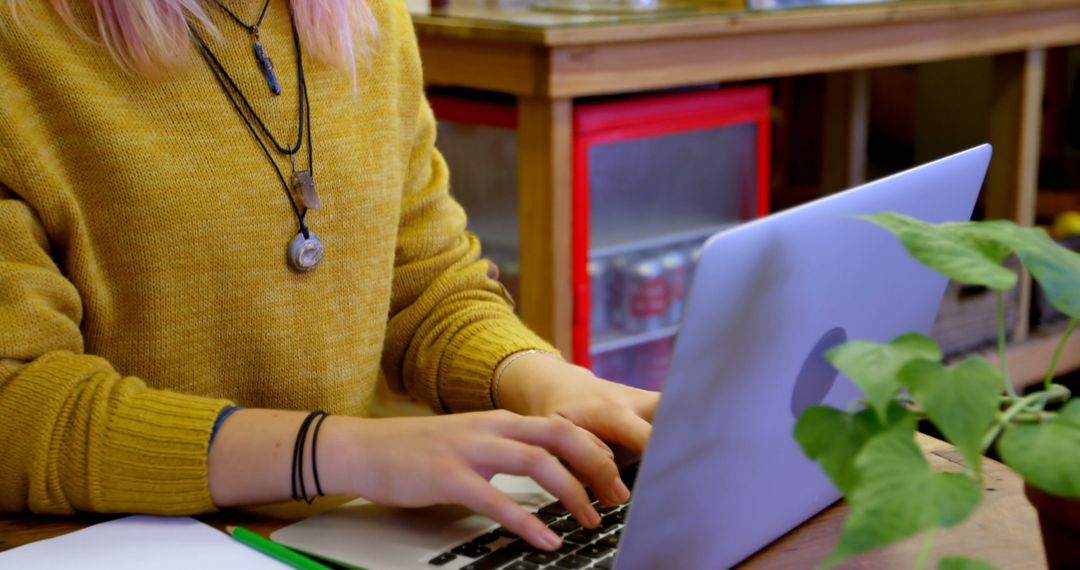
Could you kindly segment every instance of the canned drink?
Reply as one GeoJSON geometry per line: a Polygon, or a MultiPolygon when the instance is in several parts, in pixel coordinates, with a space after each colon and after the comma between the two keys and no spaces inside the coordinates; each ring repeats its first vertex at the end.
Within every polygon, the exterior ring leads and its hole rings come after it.
{"type": "Polygon", "coordinates": [[[675,248],[668,251],[660,257],[659,261],[670,289],[670,305],[665,317],[665,324],[670,325],[678,324],[682,319],[687,291],[689,286],[690,266],[689,256],[679,248],[675,248]]]}
{"type": "Polygon", "coordinates": [[[673,338],[666,338],[642,345],[636,349],[634,356],[633,384],[640,388],[659,391],[661,389],[669,367],[673,351],[673,338]]]}
{"type": "Polygon", "coordinates": [[[610,263],[605,259],[591,259],[587,265],[590,287],[590,331],[592,335],[598,335],[610,330],[611,304],[609,299],[610,279],[609,273],[610,263]]]}
{"type": "Polygon", "coordinates": [[[624,279],[632,260],[626,255],[616,255],[610,259],[607,280],[608,291],[607,308],[609,312],[609,323],[612,328],[625,330],[626,314],[623,295],[624,279]]]}
{"type": "Polygon", "coordinates": [[[628,265],[621,282],[622,294],[622,304],[623,328],[630,332],[638,333],[656,330],[665,326],[665,321],[671,302],[670,286],[665,278],[660,262],[650,257],[643,257],[628,265]]]}

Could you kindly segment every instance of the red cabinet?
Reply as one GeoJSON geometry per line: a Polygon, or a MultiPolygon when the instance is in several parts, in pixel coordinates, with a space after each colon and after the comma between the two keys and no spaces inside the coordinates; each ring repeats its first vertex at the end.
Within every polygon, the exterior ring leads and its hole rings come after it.
{"type": "MultiPolygon", "coordinates": [[[[764,86],[708,89],[576,102],[574,112],[573,225],[573,359],[604,377],[643,387],[658,388],[668,365],[673,340],[681,320],[681,307],[698,249],[707,237],[721,229],[768,213],[770,91],[764,86]]],[[[433,93],[429,96],[440,122],[439,145],[451,170],[451,191],[470,215],[469,227],[481,237],[486,255],[502,267],[504,280],[514,290],[517,261],[515,108],[513,99],[470,95],[433,93]]]]}

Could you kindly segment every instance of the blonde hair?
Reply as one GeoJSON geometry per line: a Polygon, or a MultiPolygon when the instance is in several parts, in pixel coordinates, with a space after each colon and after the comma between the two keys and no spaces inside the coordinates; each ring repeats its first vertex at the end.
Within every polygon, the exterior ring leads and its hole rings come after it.
{"type": "MultiPolygon", "coordinates": [[[[159,76],[185,66],[193,53],[188,24],[189,20],[217,34],[200,0],[81,0],[89,5],[95,14],[98,34],[115,61],[123,68],[147,76],[159,76]]],[[[292,18],[304,50],[320,61],[348,71],[355,80],[357,56],[366,60],[377,39],[377,25],[366,0],[290,0],[292,18]]],[[[92,41],[91,37],[79,27],[71,9],[70,0],[48,0],[63,20],[83,38],[92,41]]],[[[16,9],[16,0],[10,0],[12,11],[16,9]]]]}

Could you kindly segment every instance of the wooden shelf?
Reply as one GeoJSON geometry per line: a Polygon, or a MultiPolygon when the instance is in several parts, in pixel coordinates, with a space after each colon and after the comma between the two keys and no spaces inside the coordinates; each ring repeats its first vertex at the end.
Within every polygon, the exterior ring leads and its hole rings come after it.
{"type": "MultiPolygon", "coordinates": [[[[1019,390],[1041,382],[1044,377],[1051,358],[1067,323],[1063,320],[1059,325],[1032,331],[1027,340],[1010,345],[1007,349],[1008,368],[1014,386],[1019,390]]],[[[1080,369],[1080,335],[1074,331],[1063,350],[1056,369],[1056,375],[1060,375],[1080,369]]],[[[999,359],[996,348],[988,348],[977,353],[996,365],[999,359]]]]}
{"type": "Polygon", "coordinates": [[[1049,218],[1064,211],[1075,210],[1080,210],[1080,189],[1040,189],[1036,197],[1036,215],[1049,218]]]}
{"type": "Polygon", "coordinates": [[[718,223],[704,221],[700,223],[687,223],[684,219],[673,222],[649,225],[622,222],[620,226],[613,226],[603,231],[602,235],[593,237],[593,246],[589,251],[589,259],[594,259],[616,255],[659,249],[690,242],[703,242],[712,235],[736,226],[740,222],[718,223]]]}
{"type": "Polygon", "coordinates": [[[658,329],[641,333],[631,333],[620,331],[610,331],[594,337],[590,349],[590,354],[595,355],[624,349],[675,336],[678,332],[680,325],[671,325],[658,329]]]}

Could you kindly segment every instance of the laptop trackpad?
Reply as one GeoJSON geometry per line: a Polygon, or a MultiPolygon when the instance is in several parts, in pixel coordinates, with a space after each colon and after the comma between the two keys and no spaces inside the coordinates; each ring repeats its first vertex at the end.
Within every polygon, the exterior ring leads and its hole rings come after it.
{"type": "MultiPolygon", "coordinates": [[[[364,499],[357,499],[340,507],[281,529],[271,535],[272,539],[287,546],[347,565],[375,569],[433,568],[426,563],[431,558],[497,525],[491,519],[478,515],[463,507],[443,506],[415,509],[392,508],[374,504],[364,499]]],[[[556,500],[529,478],[498,475],[491,482],[530,512],[556,500]]]]}

